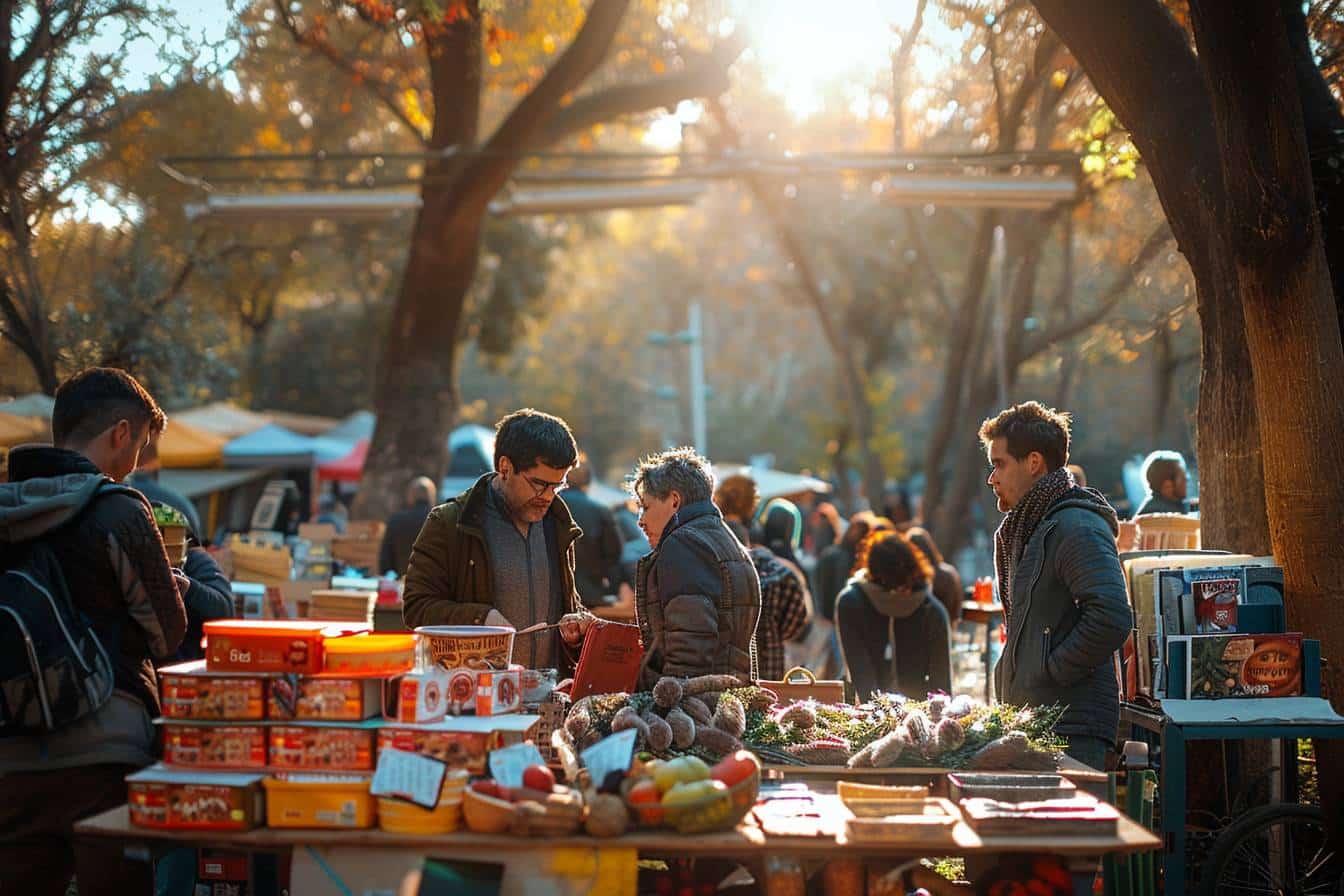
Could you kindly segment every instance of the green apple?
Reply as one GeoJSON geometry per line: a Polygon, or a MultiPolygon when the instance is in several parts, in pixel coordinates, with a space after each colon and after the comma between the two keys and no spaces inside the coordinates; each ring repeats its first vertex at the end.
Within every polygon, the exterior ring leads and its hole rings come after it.
{"type": "Polygon", "coordinates": [[[663,795],[662,806],[669,807],[694,803],[711,796],[718,792],[726,792],[728,788],[722,782],[709,779],[703,779],[694,781],[677,783],[663,795]]]}

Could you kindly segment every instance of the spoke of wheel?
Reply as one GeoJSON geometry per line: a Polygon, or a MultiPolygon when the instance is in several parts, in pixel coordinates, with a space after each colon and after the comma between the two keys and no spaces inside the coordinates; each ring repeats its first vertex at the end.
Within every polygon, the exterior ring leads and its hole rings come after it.
{"type": "Polygon", "coordinates": [[[1233,860],[1240,859],[1239,863],[1231,865],[1234,869],[1243,868],[1248,874],[1257,873],[1264,882],[1266,892],[1278,892],[1282,887],[1282,882],[1270,864],[1259,854],[1258,843],[1254,841],[1244,841],[1237,846],[1232,856],[1233,860]]]}

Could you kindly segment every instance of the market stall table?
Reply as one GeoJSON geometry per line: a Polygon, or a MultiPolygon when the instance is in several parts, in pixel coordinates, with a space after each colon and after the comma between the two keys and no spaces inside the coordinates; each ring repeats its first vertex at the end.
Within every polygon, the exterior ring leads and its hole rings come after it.
{"type": "MultiPolygon", "coordinates": [[[[851,768],[844,766],[765,764],[764,769],[767,777],[800,780],[806,781],[810,786],[833,787],[836,782],[845,780],[871,784],[895,785],[930,783],[932,795],[947,795],[947,774],[959,770],[945,767],[902,766],[887,768],[873,768],[869,767],[851,768]]],[[[1092,768],[1067,755],[1060,757],[1057,773],[1079,785],[1093,785],[1084,788],[1092,791],[1098,787],[1104,791],[1108,778],[1106,773],[1092,768]]]]}
{"type": "MultiPolygon", "coordinates": [[[[376,830],[338,831],[260,829],[237,833],[153,830],[131,827],[125,806],[82,821],[75,827],[78,838],[112,838],[128,849],[151,853],[169,846],[212,847],[252,851],[294,851],[290,892],[309,894],[355,892],[397,892],[409,875],[417,873],[427,857],[504,864],[503,895],[567,893],[573,878],[604,883],[591,891],[618,895],[634,892],[634,855],[733,858],[758,867],[770,860],[798,887],[802,861],[819,864],[836,859],[836,849],[843,848],[845,858],[917,859],[930,853],[930,845],[917,840],[851,844],[843,838],[843,807],[835,796],[817,795],[824,833],[818,836],[770,836],[749,820],[730,832],[684,836],[671,831],[638,831],[607,841],[579,835],[547,839],[462,832],[438,836],[404,836],[376,830]]],[[[1158,848],[1158,838],[1123,816],[1114,836],[1053,837],[1047,851],[1059,856],[1089,856],[1143,852],[1158,848]]],[[[956,853],[969,857],[1041,852],[1042,839],[1032,836],[981,837],[961,822],[954,831],[956,853]]]]}

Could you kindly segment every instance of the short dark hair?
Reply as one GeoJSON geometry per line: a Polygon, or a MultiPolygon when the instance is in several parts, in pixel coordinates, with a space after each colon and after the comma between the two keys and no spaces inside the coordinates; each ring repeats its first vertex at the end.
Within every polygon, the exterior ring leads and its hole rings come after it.
{"type": "Polygon", "coordinates": [[[556,469],[569,468],[577,462],[578,450],[574,437],[567,423],[559,417],[525,407],[506,416],[497,422],[494,452],[494,464],[497,471],[501,457],[508,457],[516,471],[526,471],[541,463],[556,469]]]}
{"type": "Polygon", "coordinates": [[[724,516],[734,516],[746,522],[752,521],[759,498],[757,486],[753,477],[742,474],[735,474],[727,477],[718,483],[713,495],[713,500],[724,516]]]}
{"type": "Polygon", "coordinates": [[[592,473],[589,459],[586,454],[580,452],[577,458],[575,467],[568,473],[566,478],[570,488],[584,489],[591,485],[592,479],[592,473]]]}
{"type": "Polygon", "coordinates": [[[932,580],[933,568],[926,556],[902,533],[894,529],[874,531],[865,539],[860,548],[860,567],[868,571],[869,580],[883,588],[894,589],[908,586],[914,589],[922,589],[932,580]]]}
{"type": "Polygon", "coordinates": [[[918,526],[913,526],[904,533],[911,542],[923,552],[933,566],[936,567],[945,562],[944,558],[935,541],[927,530],[918,526]]]}
{"type": "Polygon", "coordinates": [[[150,394],[133,376],[120,368],[92,367],[73,374],[56,389],[51,424],[54,444],[59,447],[84,444],[125,418],[136,430],[147,426],[151,436],[163,431],[167,417],[150,394]]]}
{"type": "Polygon", "coordinates": [[[1150,453],[1146,458],[1142,467],[1142,475],[1151,493],[1158,493],[1166,482],[1175,479],[1181,472],[1186,470],[1186,465],[1183,457],[1179,452],[1160,450],[1150,453]]]}
{"type": "Polygon", "coordinates": [[[1024,459],[1033,451],[1040,452],[1050,472],[1067,465],[1070,440],[1071,414],[1048,408],[1033,400],[1015,405],[984,421],[979,429],[979,438],[987,448],[996,438],[1005,438],[1008,453],[1018,460],[1024,459]]]}

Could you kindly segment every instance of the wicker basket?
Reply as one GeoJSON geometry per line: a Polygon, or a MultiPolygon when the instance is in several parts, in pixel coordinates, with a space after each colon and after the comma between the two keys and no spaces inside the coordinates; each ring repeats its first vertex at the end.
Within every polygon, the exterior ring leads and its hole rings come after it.
{"type": "Polygon", "coordinates": [[[698,801],[669,807],[661,804],[632,804],[627,799],[626,804],[637,825],[645,829],[670,827],[683,834],[695,834],[731,830],[749,813],[755,804],[759,793],[760,775],[758,770],[749,777],[725,791],[721,791],[698,801]]]}
{"type": "Polygon", "coordinates": [[[1134,518],[1137,528],[1136,549],[1141,550],[1199,550],[1201,545],[1199,518],[1182,514],[1160,513],[1162,514],[1147,514],[1134,518]]]}

